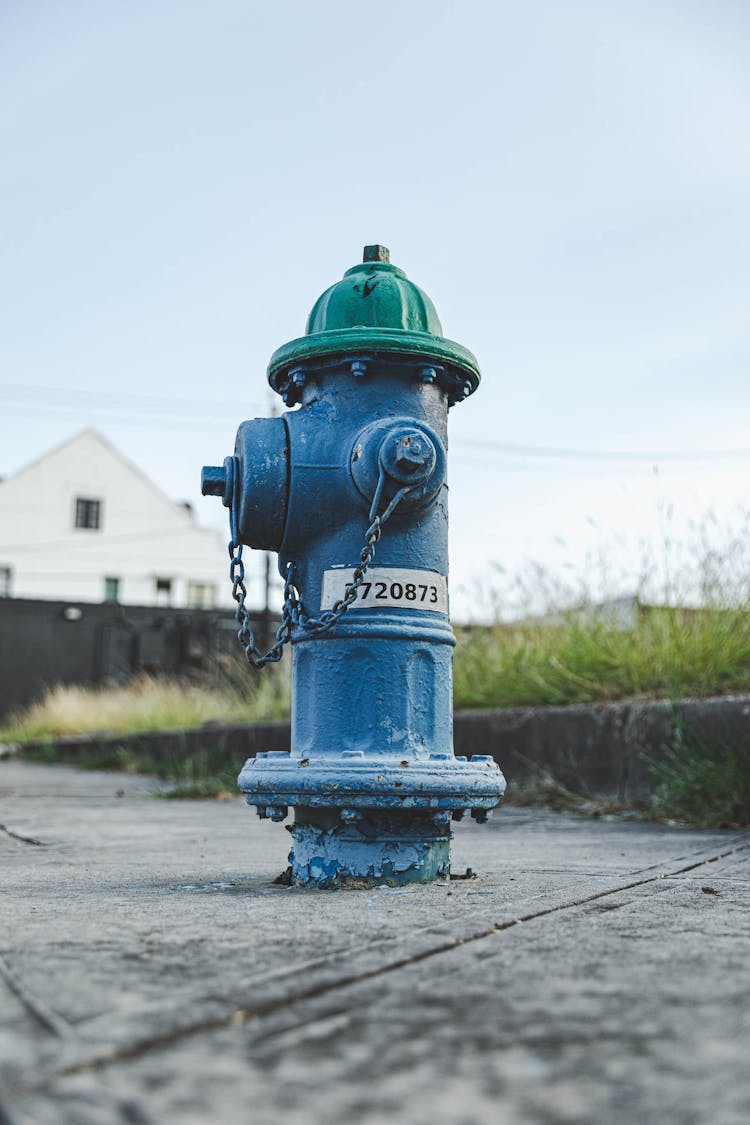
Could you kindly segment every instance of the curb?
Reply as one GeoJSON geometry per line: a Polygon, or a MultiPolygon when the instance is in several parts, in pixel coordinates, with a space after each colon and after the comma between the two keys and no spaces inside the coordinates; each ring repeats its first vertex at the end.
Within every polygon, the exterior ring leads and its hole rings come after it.
{"type": "MultiPolygon", "coordinates": [[[[750,695],[719,698],[596,704],[457,712],[454,717],[454,738],[456,754],[491,754],[512,784],[550,776],[575,793],[591,797],[611,797],[623,802],[647,795],[651,789],[651,774],[643,755],[657,758],[679,746],[685,730],[703,741],[735,745],[750,738],[750,695]]],[[[211,722],[195,729],[180,729],[129,735],[94,734],[41,740],[18,747],[18,753],[42,751],[56,761],[69,764],[100,754],[105,759],[121,750],[148,754],[154,761],[168,763],[210,750],[211,756],[225,756],[240,769],[245,760],[260,751],[289,749],[290,721],[278,720],[251,724],[211,722]]]]}
{"type": "Polygon", "coordinates": [[[509,781],[522,782],[549,776],[575,793],[590,797],[609,797],[624,802],[650,794],[653,779],[645,757],[658,759],[671,750],[678,750],[686,734],[707,743],[736,745],[750,738],[750,695],[674,701],[638,701],[456,713],[454,738],[456,754],[489,753],[499,762],[509,781]]]}

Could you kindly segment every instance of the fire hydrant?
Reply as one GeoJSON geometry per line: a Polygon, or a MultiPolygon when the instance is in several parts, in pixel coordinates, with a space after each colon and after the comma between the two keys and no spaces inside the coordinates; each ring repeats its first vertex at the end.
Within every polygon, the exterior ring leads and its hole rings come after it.
{"type": "Polygon", "coordinates": [[[478,388],[478,362],[469,350],[445,338],[432,301],[391,262],[387,248],[365,246],[363,260],[318,299],[309,317],[306,335],[277,349],[268,366],[269,383],[291,409],[280,418],[250,420],[239,425],[234,456],[203,470],[202,493],[221,496],[231,515],[230,570],[242,642],[251,665],[277,662],[287,641],[292,644],[292,727],[290,752],[262,752],[245,762],[238,785],[260,816],[281,822],[294,809],[289,881],[317,887],[425,882],[449,876],[451,824],[469,810],[476,821],[485,821],[504,793],[505,779],[491,756],[454,757],[452,739],[452,649],[456,642],[448,618],[448,508],[446,458],[448,409],[478,388]],[[277,553],[285,586],[282,619],[274,647],[264,655],[256,647],[245,605],[243,545],[277,553]]]}

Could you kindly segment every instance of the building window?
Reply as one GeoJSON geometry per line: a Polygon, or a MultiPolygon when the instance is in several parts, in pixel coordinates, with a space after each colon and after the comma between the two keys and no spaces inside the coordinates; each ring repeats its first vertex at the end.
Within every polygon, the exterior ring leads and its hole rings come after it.
{"type": "Polygon", "coordinates": [[[119,595],[120,579],[117,577],[111,577],[109,576],[104,579],[105,584],[104,601],[115,603],[119,601],[119,595]]]}
{"type": "Polygon", "coordinates": [[[204,609],[210,609],[214,607],[215,601],[215,587],[213,584],[200,582],[189,582],[187,592],[187,604],[189,608],[204,609]]]}
{"type": "Polygon", "coordinates": [[[8,566],[0,566],[0,597],[9,597],[11,594],[12,568],[8,566]]]}
{"type": "Polygon", "coordinates": [[[169,578],[158,577],[155,579],[156,599],[156,605],[167,606],[171,605],[172,591],[172,580],[169,578]]]}
{"type": "Polygon", "coordinates": [[[101,525],[101,513],[102,503],[100,500],[77,497],[75,503],[75,528],[81,529],[98,530],[101,525]]]}

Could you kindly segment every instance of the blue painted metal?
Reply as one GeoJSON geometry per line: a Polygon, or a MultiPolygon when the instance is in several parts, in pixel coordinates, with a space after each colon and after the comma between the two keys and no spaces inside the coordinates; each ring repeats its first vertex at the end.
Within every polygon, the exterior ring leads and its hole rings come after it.
{"type": "Polygon", "coordinates": [[[256,419],[240,425],[235,451],[222,468],[204,468],[204,492],[221,496],[231,511],[234,542],[279,552],[279,571],[287,580],[292,572],[300,604],[288,603],[293,657],[292,743],[290,753],[259,754],[242,769],[238,785],[261,816],[282,820],[293,807],[291,880],[309,886],[427,881],[448,873],[450,822],[468,809],[481,822],[500,801],[506,783],[492,757],[454,758],[452,744],[452,650],[455,640],[439,590],[448,570],[446,456],[448,407],[477,388],[479,368],[470,351],[441,337],[440,323],[430,300],[389,262],[384,247],[367,247],[364,264],[352,269],[315,304],[306,336],[276,351],[269,366],[269,382],[287,401],[301,406],[279,419],[256,419]],[[336,584],[336,570],[352,572],[361,560],[364,533],[375,509],[379,512],[407,488],[382,530],[370,569],[356,601],[332,626],[310,628],[321,619],[324,577],[336,584]],[[389,571],[383,604],[374,600],[383,571],[389,571]],[[422,572],[422,584],[408,581],[403,571],[422,572]]]}

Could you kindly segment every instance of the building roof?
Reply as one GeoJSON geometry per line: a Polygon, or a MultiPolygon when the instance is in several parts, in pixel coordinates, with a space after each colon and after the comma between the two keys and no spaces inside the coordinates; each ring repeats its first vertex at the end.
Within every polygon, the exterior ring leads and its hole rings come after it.
{"type": "Polygon", "coordinates": [[[105,454],[118,461],[131,473],[135,475],[164,503],[176,511],[185,519],[186,525],[195,525],[194,514],[191,506],[170,497],[136,464],[127,457],[95,427],[86,427],[50,450],[34,459],[18,470],[4,477],[0,477],[0,492],[6,486],[32,472],[84,442],[98,444],[105,454]]]}

